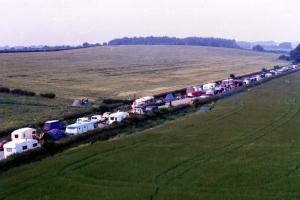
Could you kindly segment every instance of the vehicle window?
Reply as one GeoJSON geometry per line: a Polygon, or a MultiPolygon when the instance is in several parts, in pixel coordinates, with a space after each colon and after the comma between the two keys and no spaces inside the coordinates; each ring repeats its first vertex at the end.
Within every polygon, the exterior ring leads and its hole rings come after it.
{"type": "Polygon", "coordinates": [[[33,147],[37,147],[37,143],[35,143],[34,142],[33,147]]]}
{"type": "Polygon", "coordinates": [[[15,138],[18,138],[18,135],[15,135],[15,138]]]}
{"type": "Polygon", "coordinates": [[[27,145],[26,145],[21,148],[24,150],[28,149],[27,148],[27,145]]]}

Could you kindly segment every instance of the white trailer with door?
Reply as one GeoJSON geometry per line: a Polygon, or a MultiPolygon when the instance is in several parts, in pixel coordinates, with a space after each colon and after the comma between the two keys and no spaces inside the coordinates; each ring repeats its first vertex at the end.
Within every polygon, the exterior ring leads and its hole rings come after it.
{"type": "Polygon", "coordinates": [[[19,139],[17,140],[11,141],[5,144],[4,145],[4,158],[6,158],[11,155],[19,153],[22,153],[39,147],[40,146],[37,140],[33,139],[19,139]]]}

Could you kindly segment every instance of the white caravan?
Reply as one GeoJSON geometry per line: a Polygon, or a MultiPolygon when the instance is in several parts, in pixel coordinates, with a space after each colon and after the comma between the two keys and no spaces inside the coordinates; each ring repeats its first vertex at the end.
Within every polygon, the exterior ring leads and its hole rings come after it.
{"type": "Polygon", "coordinates": [[[11,155],[14,154],[21,153],[30,150],[40,147],[40,146],[37,140],[33,139],[21,139],[17,140],[11,141],[3,145],[4,153],[4,158],[6,158],[11,155]]]}
{"type": "Polygon", "coordinates": [[[11,134],[11,139],[12,141],[22,139],[33,139],[36,134],[36,129],[25,127],[27,128],[23,128],[13,131],[11,134]]]}

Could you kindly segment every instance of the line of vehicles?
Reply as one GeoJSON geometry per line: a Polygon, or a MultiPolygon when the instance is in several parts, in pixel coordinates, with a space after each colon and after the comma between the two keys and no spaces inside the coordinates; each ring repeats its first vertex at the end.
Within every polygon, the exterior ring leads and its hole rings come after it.
{"type": "Polygon", "coordinates": [[[0,153],[2,150],[5,158],[13,154],[20,153],[40,147],[43,141],[50,140],[56,141],[74,135],[82,134],[95,129],[105,127],[111,125],[111,124],[120,122],[127,118],[132,116],[143,115],[146,113],[155,111],[162,108],[167,108],[171,106],[177,106],[191,104],[197,99],[204,99],[219,94],[225,93],[233,89],[272,77],[294,70],[299,69],[300,65],[288,65],[290,66],[278,67],[271,70],[266,70],[262,72],[240,78],[234,78],[234,77],[222,80],[201,85],[195,85],[187,88],[184,94],[180,93],[176,94],[170,93],[166,94],[165,98],[157,98],[150,96],[143,97],[135,100],[128,111],[119,111],[112,113],[107,112],[102,114],[86,117],[78,118],[75,123],[66,126],[58,120],[45,121],[40,134],[37,134],[37,130],[29,127],[23,128],[16,130],[11,133],[11,141],[4,140],[0,142],[0,153]]]}

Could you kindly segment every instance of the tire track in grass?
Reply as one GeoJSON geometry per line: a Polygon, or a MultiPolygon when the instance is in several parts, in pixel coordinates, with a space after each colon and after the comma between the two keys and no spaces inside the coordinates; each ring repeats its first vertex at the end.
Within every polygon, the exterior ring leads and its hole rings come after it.
{"type": "Polygon", "coordinates": [[[34,186],[38,185],[39,181],[34,181],[34,179],[39,177],[43,175],[43,173],[39,173],[39,174],[29,178],[28,179],[24,181],[23,179],[21,187],[20,184],[14,184],[11,186],[12,190],[6,190],[1,194],[0,199],[0,200],[4,200],[17,194],[21,193],[25,191],[33,186],[34,186]],[[1,197],[2,196],[4,197],[1,197]]]}
{"type": "MultiPolygon", "coordinates": [[[[80,159],[73,162],[67,165],[61,169],[57,172],[57,175],[64,175],[66,171],[70,170],[72,171],[76,170],[93,163],[99,160],[97,159],[91,159],[101,154],[118,153],[119,151],[129,149],[137,146],[143,143],[149,143],[149,141],[141,141],[143,142],[138,142],[134,144],[129,145],[125,145],[117,149],[113,149],[103,152],[99,153],[95,153],[90,155],[85,158],[80,159]],[[76,165],[78,167],[73,167],[76,165]]],[[[218,121],[223,119],[234,114],[239,112],[244,106],[244,102],[241,101],[239,105],[238,103],[238,106],[230,111],[225,113],[221,116],[208,121],[206,122],[218,121]]],[[[207,124],[206,124],[207,126],[209,125],[207,124]]],[[[152,143],[156,141],[151,142],[152,143]]]]}
{"type": "MultiPolygon", "coordinates": [[[[271,130],[273,130],[277,128],[290,121],[299,111],[299,107],[297,104],[297,109],[294,110],[296,111],[291,113],[292,107],[290,106],[288,111],[276,120],[270,123],[263,127],[259,128],[252,132],[249,132],[252,134],[245,138],[246,139],[252,139],[249,141],[245,141],[241,140],[242,144],[241,144],[237,146],[231,146],[235,144],[236,143],[232,143],[224,146],[225,147],[219,150],[222,150],[219,155],[215,155],[215,157],[213,155],[203,159],[202,162],[207,162],[212,159],[216,157],[217,156],[221,156],[225,153],[231,152],[241,148],[246,145],[250,144],[259,139],[263,137],[269,133],[264,133],[260,135],[253,138],[251,138],[252,135],[256,133],[271,127],[271,130]],[[275,124],[276,124],[276,126],[272,126],[275,124]]],[[[201,162],[194,163],[196,166],[192,165],[181,173],[179,176],[182,176],[193,168],[201,164],[201,162]]]]}
{"type": "Polygon", "coordinates": [[[121,151],[131,149],[139,145],[146,143],[148,141],[140,141],[133,144],[124,145],[120,147],[106,150],[106,151],[91,154],[80,159],[74,161],[66,165],[57,171],[56,175],[61,176],[63,176],[70,171],[75,171],[73,170],[79,169],[83,167],[93,163],[99,160],[101,160],[112,154],[117,153],[121,151]],[[105,157],[95,158],[102,155],[105,157]]]}
{"type": "MultiPolygon", "coordinates": [[[[175,175],[177,177],[173,177],[169,179],[166,183],[167,184],[173,180],[173,179],[178,178],[182,176],[194,168],[198,166],[203,163],[207,163],[208,162],[214,158],[218,157],[216,156],[221,156],[225,154],[239,149],[242,148],[242,147],[252,143],[268,134],[266,133],[263,134],[258,136],[249,141],[245,141],[245,142],[237,146],[232,147],[231,148],[232,144],[228,145],[223,149],[222,150],[226,152],[219,152],[219,154],[215,155],[209,156],[206,158],[201,159],[203,160],[198,160],[194,163],[191,163],[191,166],[190,166],[179,174],[175,175]]],[[[270,125],[268,126],[273,128],[270,130],[273,130],[279,127],[289,121],[291,119],[287,118],[289,119],[282,121],[284,122],[279,124],[281,125],[275,126],[277,127],[270,125]]],[[[265,127],[260,130],[254,131],[257,132],[258,132],[268,127],[265,127]]],[[[299,110],[298,108],[296,113],[300,111],[299,110]]],[[[292,116],[294,116],[293,114],[292,116]]]]}
{"type": "Polygon", "coordinates": [[[173,180],[185,174],[192,169],[197,166],[204,162],[208,162],[209,161],[217,156],[220,156],[231,151],[241,148],[246,145],[251,143],[265,136],[268,133],[265,133],[256,137],[252,138],[253,133],[256,133],[269,128],[269,127],[273,127],[272,130],[277,128],[281,126],[287,122],[295,116],[299,111],[299,106],[297,105],[296,112],[291,112],[293,109],[293,104],[296,104],[295,98],[293,98],[293,102],[288,102],[289,107],[286,112],[279,117],[273,121],[262,127],[250,132],[250,136],[248,132],[243,134],[245,136],[242,140],[243,143],[236,147],[232,146],[238,141],[241,140],[240,138],[212,152],[208,152],[204,154],[199,154],[191,158],[181,162],[169,168],[161,173],[155,177],[155,188],[154,192],[150,196],[151,200],[155,198],[158,194],[160,186],[169,184],[173,180]],[[168,178],[165,181],[159,180],[164,178],[164,177],[168,178]],[[249,141],[244,141],[244,140],[252,139],[249,141]],[[180,172],[176,172],[176,170],[180,170],[180,172]],[[277,127],[272,125],[277,124],[277,127]],[[290,112],[292,114],[289,116],[290,112]],[[287,115],[289,117],[286,119],[287,115]],[[170,178],[166,177],[170,176],[170,178]]]}

